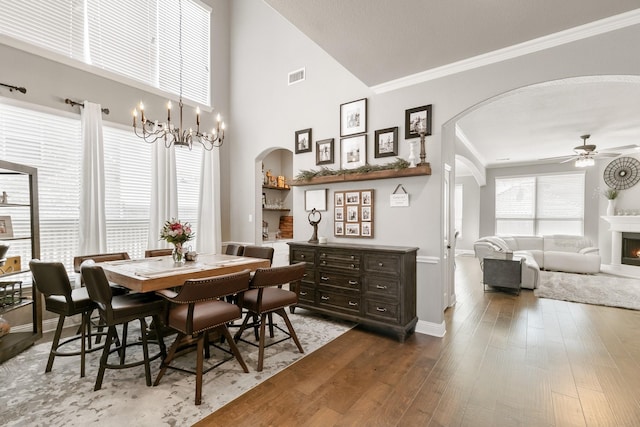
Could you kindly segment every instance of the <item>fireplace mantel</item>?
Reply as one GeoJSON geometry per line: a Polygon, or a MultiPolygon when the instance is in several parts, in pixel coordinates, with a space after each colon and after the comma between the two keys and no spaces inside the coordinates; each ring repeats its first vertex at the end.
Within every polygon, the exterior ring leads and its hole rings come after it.
{"type": "Polygon", "coordinates": [[[602,270],[610,273],[628,275],[634,277],[640,277],[640,267],[621,264],[622,250],[622,232],[640,232],[640,215],[619,215],[617,216],[602,216],[603,219],[610,224],[609,230],[612,236],[611,243],[611,265],[607,269],[602,270]]]}
{"type": "Polygon", "coordinates": [[[610,231],[623,232],[640,232],[640,215],[621,215],[617,216],[603,216],[602,218],[610,224],[610,231]]]}

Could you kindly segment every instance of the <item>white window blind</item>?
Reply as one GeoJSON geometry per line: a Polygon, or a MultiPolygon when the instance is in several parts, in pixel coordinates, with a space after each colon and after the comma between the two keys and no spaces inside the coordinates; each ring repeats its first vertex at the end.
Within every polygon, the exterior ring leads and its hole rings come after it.
{"type": "MultiPolygon", "coordinates": [[[[0,0],[0,33],[69,58],[134,79],[174,94],[179,94],[180,65],[179,44],[179,2],[175,0],[58,0],[53,2],[48,0],[0,0]]],[[[210,105],[210,10],[197,0],[182,0],[183,97],[205,105],[210,105]]]]}
{"type": "Polygon", "coordinates": [[[583,234],[584,212],[584,172],[555,175],[545,175],[502,178],[495,178],[495,202],[496,234],[531,235],[560,234],[572,234],[579,235],[583,234]]]}

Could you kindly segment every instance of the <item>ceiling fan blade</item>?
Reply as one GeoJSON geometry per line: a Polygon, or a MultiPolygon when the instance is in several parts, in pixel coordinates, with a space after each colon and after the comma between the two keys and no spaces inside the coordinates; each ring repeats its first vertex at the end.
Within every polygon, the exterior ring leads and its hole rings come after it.
{"type": "Polygon", "coordinates": [[[578,155],[568,155],[570,156],[564,155],[566,156],[560,156],[544,158],[540,158],[537,160],[542,161],[551,161],[568,160],[566,161],[572,160],[579,157],[578,155]]]}
{"type": "Polygon", "coordinates": [[[605,148],[605,152],[621,151],[636,150],[640,149],[640,145],[634,144],[622,146],[617,147],[605,148]]]}
{"type": "Polygon", "coordinates": [[[612,158],[617,157],[621,155],[620,153],[606,152],[602,152],[595,154],[596,159],[597,158],[612,158]]]}
{"type": "Polygon", "coordinates": [[[558,162],[561,163],[567,163],[578,159],[582,156],[573,156],[565,160],[558,162]]]}

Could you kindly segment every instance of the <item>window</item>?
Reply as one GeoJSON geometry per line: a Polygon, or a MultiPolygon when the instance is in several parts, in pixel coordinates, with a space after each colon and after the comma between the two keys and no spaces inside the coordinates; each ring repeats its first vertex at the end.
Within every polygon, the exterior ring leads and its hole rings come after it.
{"type": "MultiPolygon", "coordinates": [[[[58,55],[136,80],[171,93],[179,94],[180,60],[179,2],[174,0],[59,0],[52,2],[45,0],[24,1],[20,0],[4,0],[0,9],[0,33],[58,55]]],[[[196,0],[182,0],[183,97],[210,106],[210,9],[196,0]]]]}
{"type": "MultiPolygon", "coordinates": [[[[79,116],[67,117],[30,110],[0,103],[0,156],[8,161],[29,165],[38,168],[40,223],[41,259],[48,261],[61,261],[72,272],[73,257],[78,254],[81,162],[81,129],[79,116]]],[[[108,251],[127,251],[132,258],[142,257],[147,248],[151,181],[151,163],[140,159],[150,159],[151,146],[143,142],[130,131],[103,124],[105,166],[105,202],[108,251]]],[[[197,207],[199,199],[200,163],[201,152],[194,147],[193,151],[176,149],[180,220],[191,222],[197,236],[197,207]]],[[[15,235],[29,235],[28,211],[22,217],[11,215],[15,235]]],[[[11,243],[11,256],[20,255],[24,261],[31,258],[29,243],[18,240],[11,243]]],[[[10,185],[0,190],[6,191],[10,200],[27,199],[26,195],[21,194],[22,186],[10,185]]]]}
{"type": "Polygon", "coordinates": [[[496,178],[495,183],[495,203],[496,235],[531,235],[564,234],[582,235],[584,224],[584,201],[585,181],[584,172],[553,175],[523,176],[518,177],[496,178]]]}

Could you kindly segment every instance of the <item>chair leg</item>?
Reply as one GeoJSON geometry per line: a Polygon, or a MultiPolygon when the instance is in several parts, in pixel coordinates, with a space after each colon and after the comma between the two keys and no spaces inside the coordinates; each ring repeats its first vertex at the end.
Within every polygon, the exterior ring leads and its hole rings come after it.
{"type": "Polygon", "coordinates": [[[273,338],[274,336],[274,330],[273,317],[272,313],[269,313],[268,315],[269,329],[270,337],[273,338]]]}
{"type": "Polygon", "coordinates": [[[123,336],[121,344],[119,353],[120,355],[120,364],[124,364],[125,362],[126,354],[128,327],[128,323],[126,322],[122,324],[122,336],[123,336]]]}
{"type": "Polygon", "coordinates": [[[94,391],[100,390],[102,383],[108,359],[109,349],[112,343],[114,335],[118,335],[117,334],[115,326],[109,326],[100,362],[100,366],[96,381],[94,388],[94,391]]]}
{"type": "Polygon", "coordinates": [[[161,364],[161,368],[159,372],[153,385],[156,386],[158,385],[166,370],[168,366],[173,359],[181,341],[186,335],[178,331],[177,335],[166,356],[163,360],[161,364]]]}
{"type": "Polygon", "coordinates": [[[235,357],[243,369],[245,373],[248,373],[249,371],[247,366],[243,359],[235,342],[232,338],[230,333],[226,325],[222,325],[218,327],[224,337],[226,337],[227,341],[229,342],[230,348],[235,357]]]}
{"type": "MultiPolygon", "coordinates": [[[[258,325],[258,316],[257,314],[253,314],[253,324],[254,330],[255,340],[258,341],[260,336],[259,334],[258,325]]],[[[263,323],[264,321],[264,317],[262,319],[263,323]]]]}
{"type": "Polygon", "coordinates": [[[153,316],[153,322],[154,322],[156,326],[156,335],[160,349],[162,358],[166,357],[167,353],[166,351],[166,347],[164,341],[164,337],[162,331],[162,324],[160,320],[160,316],[157,315],[153,316]]]}
{"type": "Polygon", "coordinates": [[[196,405],[200,405],[201,403],[202,385],[203,377],[203,360],[204,344],[205,334],[203,333],[198,337],[197,346],[197,353],[196,376],[195,404],[196,405]]]}
{"type": "Polygon", "coordinates": [[[259,340],[259,354],[257,371],[260,372],[263,370],[264,350],[265,346],[265,329],[267,316],[266,312],[261,315],[260,329],[259,340]]]}
{"type": "Polygon", "coordinates": [[[240,338],[242,334],[246,328],[248,323],[249,317],[253,315],[251,313],[247,313],[239,329],[234,336],[235,341],[237,342],[240,338]]]}
{"type": "Polygon", "coordinates": [[[144,318],[139,318],[140,323],[141,335],[143,352],[143,356],[145,371],[146,385],[151,387],[151,377],[149,357],[147,330],[146,322],[144,318]]]}
{"type": "Polygon", "coordinates": [[[51,371],[55,356],[59,343],[61,335],[62,330],[64,325],[65,316],[60,314],[57,326],[52,343],[48,360],[46,367],[45,372],[46,373],[51,371]]]}
{"type": "Polygon", "coordinates": [[[299,349],[300,353],[304,353],[304,351],[300,343],[293,327],[284,308],[278,310],[276,310],[275,313],[280,315],[284,320],[291,336],[294,341],[299,349]]]}
{"type": "Polygon", "coordinates": [[[88,325],[88,320],[87,313],[85,312],[81,314],[81,349],[80,353],[81,361],[81,372],[80,374],[81,378],[85,376],[85,362],[86,344],[86,340],[87,328],[91,325],[88,325]]]}

